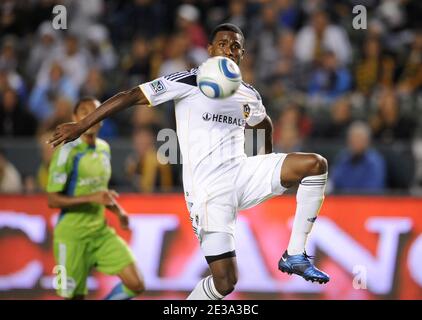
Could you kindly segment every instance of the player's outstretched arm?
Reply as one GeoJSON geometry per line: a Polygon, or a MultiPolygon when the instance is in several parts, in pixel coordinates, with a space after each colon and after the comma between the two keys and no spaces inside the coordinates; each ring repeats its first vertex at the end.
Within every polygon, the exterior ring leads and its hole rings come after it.
{"type": "Polygon", "coordinates": [[[265,131],[265,154],[268,154],[273,152],[273,125],[271,119],[267,114],[266,116],[261,122],[254,126],[253,127],[248,125],[247,126],[246,128],[251,128],[255,130],[260,129],[264,129],[265,131]]]}
{"type": "Polygon", "coordinates": [[[51,208],[58,208],[65,209],[84,204],[95,203],[102,205],[109,206],[113,205],[113,198],[109,191],[101,191],[92,194],[79,196],[67,196],[57,192],[52,192],[48,193],[48,206],[51,208]]]}
{"type": "Polygon", "coordinates": [[[76,139],[84,132],[97,123],[117,112],[135,105],[148,105],[149,103],[139,86],[126,91],[123,91],[115,95],[103,103],[93,112],[79,122],[71,122],[62,124],[56,127],[55,131],[48,143],[55,147],[59,145],[63,142],[67,143],[76,139]]]}

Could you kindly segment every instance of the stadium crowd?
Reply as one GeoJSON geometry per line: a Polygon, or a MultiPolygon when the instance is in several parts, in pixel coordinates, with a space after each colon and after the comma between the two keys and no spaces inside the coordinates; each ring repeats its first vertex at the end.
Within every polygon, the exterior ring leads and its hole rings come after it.
{"type": "MultiPolygon", "coordinates": [[[[239,25],[246,37],[246,55],[241,67],[243,80],[251,84],[260,92],[267,110],[273,121],[275,150],[281,152],[305,151],[322,153],[330,162],[330,192],[375,193],[418,191],[422,185],[422,13],[421,1],[359,0],[330,1],[326,0],[232,0],[228,1],[210,0],[171,1],[159,0],[61,0],[2,0],[0,6],[0,192],[38,192],[44,190],[52,151],[44,142],[56,125],[71,120],[73,104],[82,96],[95,96],[102,102],[119,91],[166,74],[195,67],[207,58],[207,35],[218,23],[229,22],[239,25]],[[13,164],[14,154],[23,138],[32,139],[39,151],[38,169],[34,171],[13,164]],[[67,30],[53,29],[53,6],[63,4],[67,10],[67,30]],[[354,5],[363,5],[367,10],[367,29],[353,29],[354,5]]],[[[150,192],[181,191],[181,166],[161,165],[157,159],[157,132],[163,128],[175,128],[174,112],[170,104],[159,108],[133,108],[104,121],[100,136],[110,142],[114,154],[113,141],[131,140],[131,152],[121,164],[125,177],[112,176],[115,187],[127,191],[150,192]]],[[[27,161],[35,161],[30,152],[27,161]]]]}

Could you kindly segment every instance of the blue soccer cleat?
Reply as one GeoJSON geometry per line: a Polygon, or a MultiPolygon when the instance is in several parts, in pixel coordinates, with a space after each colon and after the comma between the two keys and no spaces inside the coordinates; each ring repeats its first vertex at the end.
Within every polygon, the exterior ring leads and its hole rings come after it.
{"type": "Polygon", "coordinates": [[[307,255],[305,251],[303,254],[293,255],[288,255],[287,250],[286,250],[279,261],[278,265],[279,271],[290,274],[296,274],[302,277],[307,281],[318,282],[321,284],[327,283],[330,279],[328,275],[317,268],[311,263],[309,259],[313,257],[307,255]]]}

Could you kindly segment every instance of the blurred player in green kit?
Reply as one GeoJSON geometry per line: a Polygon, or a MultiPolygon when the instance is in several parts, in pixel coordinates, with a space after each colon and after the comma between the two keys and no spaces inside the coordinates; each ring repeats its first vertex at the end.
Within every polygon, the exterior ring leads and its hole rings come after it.
{"type": "MultiPolygon", "coordinates": [[[[144,291],[144,280],[136,266],[134,257],[127,244],[115,233],[114,229],[107,226],[104,214],[105,208],[111,211],[119,217],[122,228],[127,229],[129,222],[125,210],[114,200],[117,195],[114,191],[108,190],[108,183],[111,175],[110,148],[106,142],[96,137],[101,125],[100,123],[89,129],[86,133],[76,140],[56,149],[49,168],[49,175],[47,191],[49,207],[62,209],[54,231],[54,253],[56,264],[64,267],[66,272],[66,284],[60,284],[57,291],[60,296],[69,299],[83,299],[87,292],[87,279],[92,267],[106,274],[120,276],[121,282],[107,295],[106,299],[115,300],[129,299],[136,296],[144,291]]],[[[100,105],[99,101],[93,98],[84,98],[77,103],[73,113],[74,121],[79,121],[94,110],[100,105]]],[[[65,279],[62,274],[59,279],[65,279]]]]}

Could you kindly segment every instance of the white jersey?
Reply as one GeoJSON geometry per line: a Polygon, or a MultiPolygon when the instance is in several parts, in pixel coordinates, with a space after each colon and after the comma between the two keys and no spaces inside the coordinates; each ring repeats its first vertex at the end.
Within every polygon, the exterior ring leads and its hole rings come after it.
{"type": "Polygon", "coordinates": [[[141,89],[152,107],[174,99],[178,139],[183,159],[183,183],[186,197],[191,193],[195,197],[205,197],[209,199],[218,193],[227,191],[233,187],[233,174],[238,171],[239,163],[246,158],[244,147],[245,139],[244,135],[245,123],[255,126],[265,118],[266,112],[258,92],[250,85],[242,83],[236,93],[230,97],[223,99],[211,99],[202,94],[196,83],[197,68],[187,71],[174,73],[140,85],[141,89]]]}

